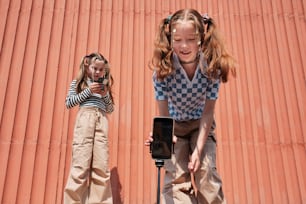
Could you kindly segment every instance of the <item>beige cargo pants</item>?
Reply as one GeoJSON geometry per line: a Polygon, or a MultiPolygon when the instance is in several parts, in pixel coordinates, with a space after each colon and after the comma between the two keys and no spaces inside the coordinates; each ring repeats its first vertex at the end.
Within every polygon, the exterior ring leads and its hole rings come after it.
{"type": "Polygon", "coordinates": [[[64,204],[86,204],[84,203],[92,204],[112,204],[112,194],[110,180],[110,173],[108,165],[109,158],[108,135],[108,121],[104,114],[97,108],[90,108],[84,107],[79,110],[75,123],[72,153],[71,167],[64,193],[64,204]]]}
{"type": "Polygon", "coordinates": [[[225,203],[222,188],[222,181],[216,170],[216,142],[213,130],[207,139],[201,159],[202,163],[201,168],[194,174],[194,181],[195,187],[193,187],[191,180],[191,175],[188,168],[189,157],[195,147],[198,134],[199,120],[193,120],[195,121],[181,122],[175,122],[175,134],[178,138],[176,143],[174,146],[174,154],[170,160],[165,160],[165,170],[164,185],[161,198],[163,204],[216,204],[225,203]]]}

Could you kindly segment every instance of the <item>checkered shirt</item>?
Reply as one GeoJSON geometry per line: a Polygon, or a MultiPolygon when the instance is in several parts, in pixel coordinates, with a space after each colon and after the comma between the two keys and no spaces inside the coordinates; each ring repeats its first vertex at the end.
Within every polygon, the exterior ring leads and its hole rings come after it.
{"type": "MultiPolygon", "coordinates": [[[[212,80],[207,77],[207,75],[203,74],[201,70],[199,65],[198,65],[194,76],[192,80],[190,81],[185,71],[179,62],[178,58],[174,53],[173,60],[173,65],[175,69],[173,73],[168,76],[163,80],[158,80],[156,77],[156,73],[153,74],[153,83],[155,91],[155,96],[156,100],[168,100],[169,115],[177,121],[184,121],[201,118],[206,99],[215,100],[218,98],[218,94],[220,83],[220,79],[212,80]]],[[[207,66],[206,61],[204,66],[207,66]]]]}

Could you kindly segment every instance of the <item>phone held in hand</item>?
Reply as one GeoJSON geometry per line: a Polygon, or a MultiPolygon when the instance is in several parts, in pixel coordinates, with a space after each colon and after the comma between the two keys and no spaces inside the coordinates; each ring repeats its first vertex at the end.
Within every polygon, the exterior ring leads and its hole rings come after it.
{"type": "Polygon", "coordinates": [[[100,83],[101,85],[101,90],[105,91],[104,90],[106,85],[107,87],[109,83],[108,74],[104,75],[106,76],[101,77],[100,76],[96,82],[100,83]]]}
{"type": "Polygon", "coordinates": [[[158,117],[154,117],[153,122],[153,142],[151,143],[150,148],[152,154],[152,158],[155,159],[170,159],[171,157],[173,145],[172,141],[173,141],[174,126],[174,122],[173,118],[169,117],[164,117],[160,116],[158,117]]]}

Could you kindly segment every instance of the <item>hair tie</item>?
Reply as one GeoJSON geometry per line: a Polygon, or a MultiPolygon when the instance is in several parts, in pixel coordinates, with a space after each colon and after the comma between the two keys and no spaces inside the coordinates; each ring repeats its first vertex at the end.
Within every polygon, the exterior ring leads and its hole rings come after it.
{"type": "Polygon", "coordinates": [[[208,15],[207,13],[206,13],[202,15],[202,17],[204,24],[208,24],[209,23],[211,19],[208,15]]]}
{"type": "Polygon", "coordinates": [[[173,15],[168,15],[168,16],[165,20],[165,24],[169,24],[171,20],[172,16],[173,15]]]}

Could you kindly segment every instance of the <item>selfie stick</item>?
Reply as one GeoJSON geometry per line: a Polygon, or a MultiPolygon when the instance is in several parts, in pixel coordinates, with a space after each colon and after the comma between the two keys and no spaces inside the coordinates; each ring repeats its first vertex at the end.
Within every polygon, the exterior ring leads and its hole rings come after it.
{"type": "Polygon", "coordinates": [[[164,160],[160,159],[156,159],[155,162],[155,164],[158,168],[158,178],[157,193],[157,204],[161,203],[160,202],[160,169],[164,164],[164,160]]]}

